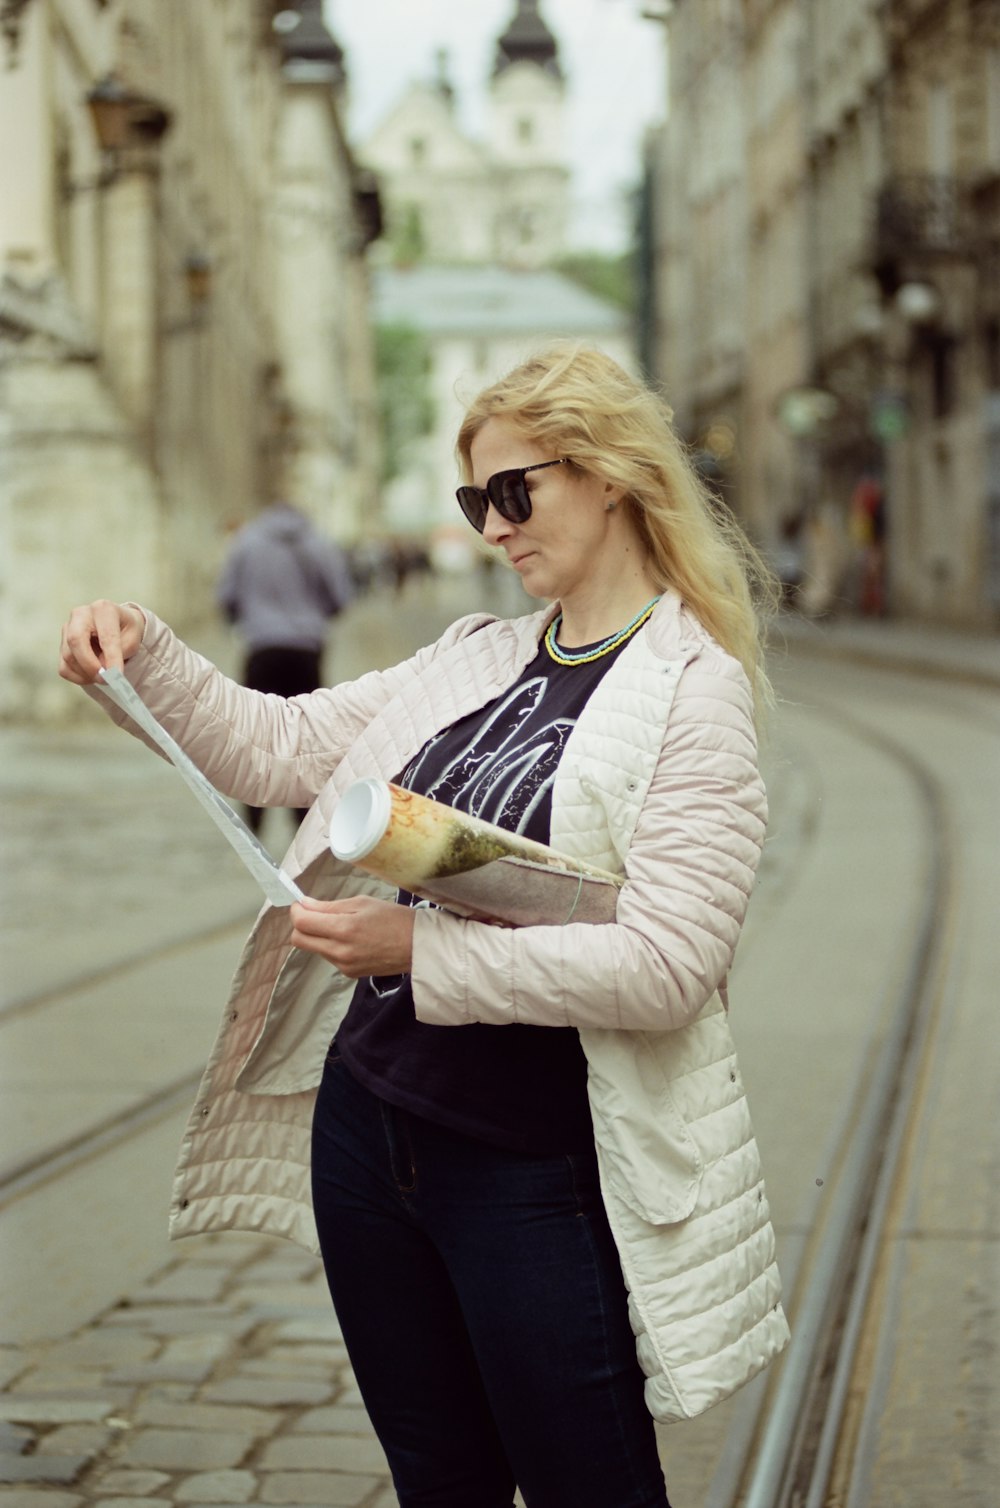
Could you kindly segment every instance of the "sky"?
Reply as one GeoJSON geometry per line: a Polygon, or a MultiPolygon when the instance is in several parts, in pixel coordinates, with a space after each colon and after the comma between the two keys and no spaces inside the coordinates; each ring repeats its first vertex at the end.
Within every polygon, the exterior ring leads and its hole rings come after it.
{"type": "MultiPolygon", "coordinates": [[[[567,144],[574,202],[573,243],[602,251],[623,250],[628,241],[627,192],[638,180],[640,146],[645,129],[664,114],[666,63],[662,23],[642,18],[643,0],[541,0],[540,12],[556,38],[568,87],[567,144]]],[[[484,102],[496,40],[516,12],[515,0],[511,0],[354,0],[325,0],[326,19],[346,55],[350,89],[349,132],[356,148],[412,82],[433,77],[437,49],[447,48],[459,122],[473,136],[483,132],[484,102]]]]}

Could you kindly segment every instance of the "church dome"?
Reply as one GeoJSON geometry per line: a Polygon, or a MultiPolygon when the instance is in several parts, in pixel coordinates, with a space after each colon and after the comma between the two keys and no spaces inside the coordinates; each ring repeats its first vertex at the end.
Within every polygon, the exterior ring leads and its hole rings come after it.
{"type": "Polygon", "coordinates": [[[297,4],[291,4],[275,16],[274,25],[284,62],[301,62],[326,66],[335,78],[342,80],[345,76],[344,52],[325,24],[322,11],[322,0],[298,0],[297,4]]]}
{"type": "Polygon", "coordinates": [[[554,36],[539,13],[539,0],[518,0],[516,12],[507,29],[498,39],[492,77],[497,77],[512,65],[521,62],[531,62],[559,80],[563,77],[558,55],[558,47],[554,36]]]}

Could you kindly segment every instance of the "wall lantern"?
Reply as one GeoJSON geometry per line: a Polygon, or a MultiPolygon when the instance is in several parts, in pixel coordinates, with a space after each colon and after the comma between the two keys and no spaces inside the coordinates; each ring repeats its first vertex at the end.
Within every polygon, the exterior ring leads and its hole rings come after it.
{"type": "MultiPolygon", "coordinates": [[[[105,189],[119,178],[123,170],[122,154],[130,149],[156,147],[172,123],[170,112],[156,100],[129,90],[111,73],[91,89],[85,98],[102,159],[99,175],[89,180],[63,180],[58,189],[67,200],[80,193],[105,189]]],[[[148,160],[139,165],[147,171],[155,165],[148,160]]]]}
{"type": "Polygon", "coordinates": [[[204,253],[193,251],[185,258],[183,270],[189,303],[193,309],[202,309],[211,297],[213,276],[213,265],[211,259],[204,253]]]}
{"type": "Polygon", "coordinates": [[[169,128],[171,119],[169,111],[155,99],[129,90],[114,74],[109,74],[90,90],[86,99],[99,145],[104,152],[113,153],[129,147],[157,144],[169,128]]]}
{"type": "Polygon", "coordinates": [[[214,263],[206,253],[196,249],[189,252],[183,261],[181,269],[187,298],[187,314],[181,318],[161,323],[160,332],[164,337],[207,329],[213,285],[214,263]]]}
{"type": "Polygon", "coordinates": [[[894,298],[895,308],[910,325],[926,325],[935,322],[941,312],[942,302],[938,290],[930,283],[914,281],[903,283],[896,292],[894,298]]]}
{"type": "Polygon", "coordinates": [[[804,386],[788,390],[778,398],[776,409],[778,420],[787,433],[797,438],[810,438],[815,436],[838,415],[841,401],[831,391],[818,387],[804,386]]]}

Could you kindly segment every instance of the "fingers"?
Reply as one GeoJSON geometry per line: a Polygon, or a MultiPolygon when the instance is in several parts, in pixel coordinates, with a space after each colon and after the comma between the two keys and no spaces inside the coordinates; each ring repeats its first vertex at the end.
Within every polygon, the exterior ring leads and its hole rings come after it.
{"type": "Polygon", "coordinates": [[[59,672],[62,678],[79,685],[94,684],[101,668],[121,669],[138,647],[145,624],[142,615],[135,609],[103,599],[73,609],[62,631],[59,672]]]}
{"type": "Polygon", "coordinates": [[[413,920],[411,908],[369,897],[356,897],[340,901],[322,902],[309,898],[290,907],[293,946],[321,956],[351,978],[407,972],[411,968],[413,920]]]}
{"type": "Polygon", "coordinates": [[[354,928],[349,911],[345,913],[342,908],[350,903],[321,903],[310,900],[303,903],[294,903],[290,909],[293,930],[291,940],[293,946],[325,958],[350,977],[361,977],[365,971],[361,966],[360,956],[354,946],[354,928]]]}

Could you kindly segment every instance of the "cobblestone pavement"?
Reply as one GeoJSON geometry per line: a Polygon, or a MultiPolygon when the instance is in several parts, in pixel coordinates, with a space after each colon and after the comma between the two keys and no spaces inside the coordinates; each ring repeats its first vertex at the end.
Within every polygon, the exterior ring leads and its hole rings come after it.
{"type": "Polygon", "coordinates": [[[0,1504],[15,1508],[76,1508],[85,1503],[120,1508],[210,1504],[341,1505],[345,1508],[387,1508],[396,1502],[384,1457],[357,1393],[317,1259],[282,1242],[224,1235],[184,1243],[173,1260],[139,1288],[72,1336],[23,1348],[0,1348],[0,1504]]]}
{"type": "MultiPolygon", "coordinates": [[[[354,1384],[318,1261],[283,1242],[227,1235],[180,1243],[174,1256],[142,1284],[71,1334],[20,1346],[0,1345],[0,1508],[164,1508],[251,1503],[300,1508],[321,1503],[349,1508],[389,1508],[395,1501],[384,1459],[354,1384]]],[[[926,661],[932,647],[940,668],[978,666],[983,678],[1000,680],[996,641],[875,629],[866,641],[860,625],[817,629],[793,625],[788,638],[791,653],[801,636],[843,653],[926,661]]]]}
{"type": "MultiPolygon", "coordinates": [[[[82,1504],[119,1508],[248,1503],[385,1508],[396,1502],[387,1466],[353,1382],[318,1259],[282,1241],[229,1234],[178,1243],[160,1269],[79,1328],[54,1338],[10,1344],[11,1324],[0,1326],[0,1508],[75,1508],[82,1504]]],[[[0,728],[0,793],[8,804],[2,830],[6,865],[1,941],[8,975],[0,1002],[16,1011],[25,998],[55,992],[141,948],[164,952],[193,931],[251,920],[258,904],[255,890],[173,773],[87,710],[70,730],[0,728]],[[42,899],[59,896],[60,945],[53,948],[42,899]],[[95,867],[102,899],[99,914],[93,906],[95,867]],[[136,871],[155,876],[155,882],[136,887],[136,871]]],[[[360,600],[335,626],[330,670],[340,679],[400,658],[468,610],[525,611],[529,606],[513,577],[509,582],[412,581],[402,594],[384,591],[360,600]]],[[[239,655],[233,636],[209,624],[190,641],[231,673],[239,655]]],[[[273,813],[264,839],[279,842],[287,825],[273,813]]],[[[3,1305],[10,1319],[21,1306],[8,1282],[3,1305]]],[[[49,1282],[45,1253],[39,1253],[38,1282],[49,1282]]]]}

